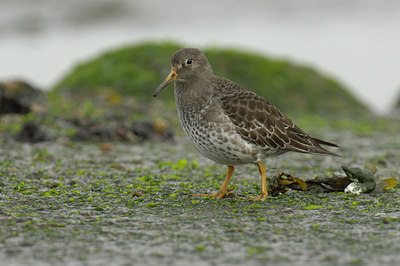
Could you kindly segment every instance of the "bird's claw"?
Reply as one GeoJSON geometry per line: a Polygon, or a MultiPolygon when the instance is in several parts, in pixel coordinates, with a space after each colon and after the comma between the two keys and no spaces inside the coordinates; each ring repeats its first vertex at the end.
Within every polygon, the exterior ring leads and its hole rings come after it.
{"type": "Polygon", "coordinates": [[[249,198],[255,201],[264,201],[266,200],[268,196],[268,192],[262,192],[260,196],[258,197],[251,197],[249,198]]]}

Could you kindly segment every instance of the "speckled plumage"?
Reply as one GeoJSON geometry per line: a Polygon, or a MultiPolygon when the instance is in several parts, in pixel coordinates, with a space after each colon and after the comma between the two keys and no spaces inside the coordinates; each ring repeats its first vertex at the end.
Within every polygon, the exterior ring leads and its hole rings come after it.
{"type": "Polygon", "coordinates": [[[168,84],[175,81],[174,93],[179,117],[183,128],[190,141],[201,154],[215,162],[231,166],[250,163],[259,164],[267,157],[279,155],[291,151],[314,154],[337,155],[319,146],[320,144],[337,147],[339,145],[310,136],[299,128],[284,114],[262,97],[229,80],[214,75],[206,57],[202,52],[194,48],[184,48],[174,53],[171,59],[172,69],[170,74],[154,93],[154,97],[168,84]]]}

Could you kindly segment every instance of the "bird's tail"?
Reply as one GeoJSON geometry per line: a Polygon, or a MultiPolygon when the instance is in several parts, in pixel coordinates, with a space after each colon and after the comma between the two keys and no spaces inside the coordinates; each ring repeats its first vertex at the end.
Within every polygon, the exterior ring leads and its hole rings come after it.
{"type": "Polygon", "coordinates": [[[315,152],[321,154],[331,155],[341,157],[341,156],[330,151],[325,149],[319,145],[323,145],[334,147],[341,147],[337,144],[332,142],[330,142],[317,138],[313,137],[313,139],[318,145],[316,146],[315,147],[315,152]]]}
{"type": "Polygon", "coordinates": [[[326,141],[318,138],[312,137],[314,141],[315,141],[319,144],[325,145],[333,147],[339,147],[341,146],[335,143],[326,141]]]}

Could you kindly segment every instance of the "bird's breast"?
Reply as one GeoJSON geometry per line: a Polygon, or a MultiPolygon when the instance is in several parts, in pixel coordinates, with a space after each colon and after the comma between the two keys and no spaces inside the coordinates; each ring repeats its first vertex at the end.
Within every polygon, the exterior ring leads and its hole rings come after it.
{"type": "Polygon", "coordinates": [[[235,127],[228,117],[218,107],[218,103],[212,100],[202,102],[198,102],[190,104],[185,104],[185,102],[177,102],[177,109],[180,120],[185,133],[195,148],[204,156],[218,163],[230,165],[234,165],[248,163],[253,163],[257,161],[258,152],[254,150],[254,146],[245,142],[236,131],[235,127]]]}

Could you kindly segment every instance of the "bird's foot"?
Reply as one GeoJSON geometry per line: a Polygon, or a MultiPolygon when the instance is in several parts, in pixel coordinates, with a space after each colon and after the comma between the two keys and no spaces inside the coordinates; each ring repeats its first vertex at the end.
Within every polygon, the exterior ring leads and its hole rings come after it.
{"type": "Polygon", "coordinates": [[[232,192],[228,192],[231,190],[234,190],[234,188],[228,188],[225,190],[221,190],[214,194],[197,194],[190,196],[193,197],[207,197],[220,199],[223,198],[233,197],[236,195],[232,192]]]}
{"type": "Polygon", "coordinates": [[[269,192],[262,192],[260,196],[258,197],[251,197],[249,198],[255,201],[265,201],[267,199],[268,193],[269,192]]]}

